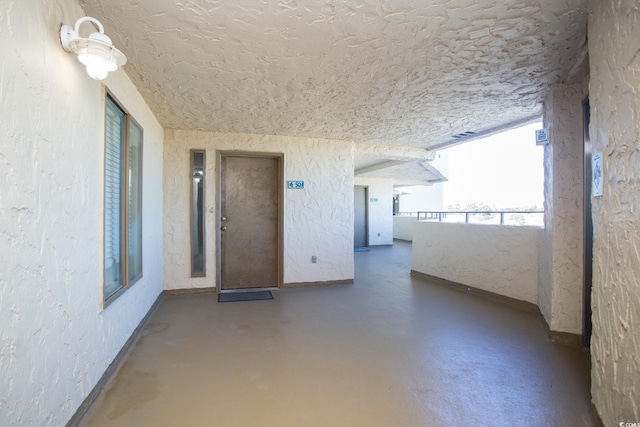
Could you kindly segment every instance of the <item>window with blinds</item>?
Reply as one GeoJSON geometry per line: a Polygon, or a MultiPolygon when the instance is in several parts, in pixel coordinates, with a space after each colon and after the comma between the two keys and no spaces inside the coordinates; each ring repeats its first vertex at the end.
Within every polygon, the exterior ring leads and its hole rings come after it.
{"type": "Polygon", "coordinates": [[[139,279],[142,275],[142,157],[143,135],[141,128],[114,100],[111,96],[107,96],[105,122],[105,168],[104,191],[104,273],[103,296],[105,302],[115,297],[119,292],[139,279]]]}

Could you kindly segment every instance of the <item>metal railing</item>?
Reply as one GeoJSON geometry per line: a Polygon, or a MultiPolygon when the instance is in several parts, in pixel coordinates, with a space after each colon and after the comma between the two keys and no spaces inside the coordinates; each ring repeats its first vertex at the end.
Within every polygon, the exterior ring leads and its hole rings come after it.
{"type": "Polygon", "coordinates": [[[504,225],[506,215],[508,221],[517,225],[523,225],[527,222],[524,216],[529,216],[530,220],[533,219],[532,225],[542,225],[544,211],[534,210],[519,211],[511,210],[504,210],[500,211],[429,211],[407,212],[400,212],[393,214],[397,216],[406,216],[417,217],[417,221],[424,221],[478,223],[489,221],[496,224],[495,220],[499,218],[499,224],[504,225]],[[532,218],[533,214],[537,216],[532,218]]]}

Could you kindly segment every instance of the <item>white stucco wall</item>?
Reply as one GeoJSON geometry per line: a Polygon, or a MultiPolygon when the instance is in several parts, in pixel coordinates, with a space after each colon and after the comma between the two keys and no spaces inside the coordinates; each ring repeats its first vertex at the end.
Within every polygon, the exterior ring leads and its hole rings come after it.
{"type": "Polygon", "coordinates": [[[284,180],[305,180],[304,190],[284,190],[284,283],[325,282],[354,279],[353,248],[353,146],[342,141],[242,134],[228,134],[173,130],[165,130],[164,187],[165,289],[182,289],[216,287],[216,231],[218,226],[216,209],[217,203],[217,150],[233,150],[284,154],[284,180]],[[189,149],[206,149],[206,242],[207,278],[190,278],[189,215],[189,149]],[[311,263],[311,256],[317,256],[317,263],[311,263]]]}
{"type": "Polygon", "coordinates": [[[76,57],[64,52],[59,43],[59,29],[62,22],[72,24],[84,14],[75,0],[2,1],[0,10],[0,110],[0,242],[0,426],[65,425],[150,308],[162,289],[162,129],[122,70],[105,79],[105,83],[144,129],[144,193],[143,197],[144,265],[143,278],[108,307],[102,311],[102,217],[104,92],[101,83],[90,79],[76,57]]]}
{"type": "Polygon", "coordinates": [[[640,4],[632,1],[593,1],[591,5],[589,28],[591,126],[590,131],[594,151],[601,152],[603,161],[603,195],[592,199],[594,229],[593,276],[592,306],[593,310],[593,333],[591,343],[592,365],[592,397],[597,410],[606,426],[617,426],[621,423],[640,422],[640,109],[640,56],[638,50],[640,35],[640,4]]]}
{"type": "Polygon", "coordinates": [[[354,184],[355,185],[368,187],[368,242],[370,246],[381,245],[389,245],[393,244],[393,181],[388,179],[359,177],[355,177],[354,184]]]}
{"type": "Polygon", "coordinates": [[[537,305],[538,275],[538,245],[541,229],[537,227],[496,225],[458,224],[415,222],[413,226],[412,270],[476,288],[532,303],[537,305]]]}
{"type": "Polygon", "coordinates": [[[399,198],[399,212],[412,212],[414,213],[420,211],[444,211],[444,186],[442,182],[427,186],[412,186],[407,189],[412,193],[408,194],[402,194],[399,198]]]}
{"type": "Polygon", "coordinates": [[[393,216],[393,228],[394,238],[407,241],[412,241],[413,237],[413,223],[417,221],[417,216],[393,216]]]}
{"type": "Polygon", "coordinates": [[[544,188],[545,206],[545,226],[541,240],[540,289],[538,305],[551,330],[581,335],[583,318],[583,254],[584,250],[583,231],[583,114],[582,101],[586,95],[581,84],[571,85],[556,84],[552,86],[551,93],[545,101],[543,123],[548,132],[550,143],[545,146],[544,160],[545,176],[544,188]]]}

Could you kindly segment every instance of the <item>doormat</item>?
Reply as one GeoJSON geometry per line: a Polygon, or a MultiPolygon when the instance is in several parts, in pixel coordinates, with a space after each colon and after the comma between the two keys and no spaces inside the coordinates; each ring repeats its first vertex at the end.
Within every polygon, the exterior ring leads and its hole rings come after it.
{"type": "Polygon", "coordinates": [[[256,291],[254,292],[240,292],[222,293],[218,294],[218,303],[228,302],[249,301],[268,300],[275,299],[270,291],[256,291]]]}
{"type": "Polygon", "coordinates": [[[356,247],[355,249],[354,247],[354,252],[365,252],[369,251],[369,248],[365,247],[356,247]]]}

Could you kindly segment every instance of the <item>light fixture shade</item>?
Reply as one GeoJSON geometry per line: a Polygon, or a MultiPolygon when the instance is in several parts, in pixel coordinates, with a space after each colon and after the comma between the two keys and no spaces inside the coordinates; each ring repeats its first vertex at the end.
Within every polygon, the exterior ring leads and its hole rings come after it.
{"type": "Polygon", "coordinates": [[[79,61],[85,65],[88,75],[97,80],[103,80],[108,74],[108,72],[115,71],[120,66],[126,64],[127,60],[126,56],[120,51],[114,47],[110,38],[104,34],[104,27],[97,19],[89,17],[83,17],[77,21],[74,28],[67,25],[62,25],[60,32],[60,38],[63,48],[67,51],[77,53],[79,61]],[[80,26],[85,22],[91,22],[97,27],[99,31],[93,33],[87,38],[80,37],[79,32],[80,26]]]}
{"type": "Polygon", "coordinates": [[[78,59],[86,66],[86,70],[89,76],[97,80],[102,80],[107,77],[108,73],[113,70],[109,70],[109,62],[104,58],[100,56],[88,54],[79,54],[78,59]]]}

